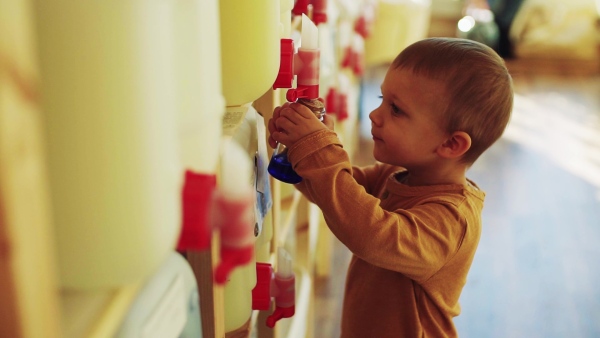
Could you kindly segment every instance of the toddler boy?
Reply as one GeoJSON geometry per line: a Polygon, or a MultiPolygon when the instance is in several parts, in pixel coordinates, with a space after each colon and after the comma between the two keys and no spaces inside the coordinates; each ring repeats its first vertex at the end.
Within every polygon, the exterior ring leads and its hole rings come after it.
{"type": "Polygon", "coordinates": [[[481,235],[481,215],[485,193],[466,177],[466,172],[478,157],[501,136],[509,120],[513,102],[512,81],[503,61],[491,48],[474,41],[450,38],[431,38],[416,42],[403,50],[391,65],[381,86],[382,102],[370,115],[376,164],[362,168],[352,166],[328,118],[321,123],[307,107],[294,103],[276,108],[268,126],[270,133],[269,143],[273,148],[278,141],[288,147],[288,158],[303,181],[295,186],[311,201],[319,206],[331,231],[353,254],[347,274],[340,336],[362,338],[411,337],[457,337],[452,318],[460,314],[459,299],[481,235]]]}

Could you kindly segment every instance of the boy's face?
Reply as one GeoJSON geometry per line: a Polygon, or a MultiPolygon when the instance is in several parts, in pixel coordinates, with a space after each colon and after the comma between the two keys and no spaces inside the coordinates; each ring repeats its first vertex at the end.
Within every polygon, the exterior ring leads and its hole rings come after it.
{"type": "Polygon", "coordinates": [[[389,68],[381,87],[382,95],[382,104],[369,114],[372,124],[372,133],[374,141],[374,158],[381,162],[404,167],[410,170],[419,170],[427,169],[437,157],[436,150],[446,139],[449,135],[441,128],[439,115],[444,106],[446,99],[445,87],[441,82],[415,75],[411,70],[389,68]]]}

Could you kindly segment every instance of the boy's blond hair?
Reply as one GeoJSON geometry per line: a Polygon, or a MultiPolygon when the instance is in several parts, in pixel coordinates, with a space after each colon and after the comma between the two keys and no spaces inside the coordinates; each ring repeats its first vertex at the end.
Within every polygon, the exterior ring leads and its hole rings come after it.
{"type": "Polygon", "coordinates": [[[471,147],[462,157],[461,161],[470,165],[501,136],[509,120],[513,104],[513,90],[512,79],[502,58],[490,48],[480,43],[470,40],[451,38],[429,38],[417,42],[404,49],[393,62],[392,69],[401,68],[410,70],[415,74],[446,83],[446,99],[441,106],[442,126],[450,133],[457,131],[466,132],[471,138],[471,147]]]}

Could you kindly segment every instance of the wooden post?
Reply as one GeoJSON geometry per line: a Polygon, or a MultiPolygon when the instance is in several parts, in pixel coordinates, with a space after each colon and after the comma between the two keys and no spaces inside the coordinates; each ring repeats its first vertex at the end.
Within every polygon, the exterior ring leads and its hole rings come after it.
{"type": "Polygon", "coordinates": [[[219,241],[218,236],[213,235],[211,246],[211,250],[203,251],[202,252],[188,251],[187,256],[188,261],[193,270],[197,281],[199,296],[200,307],[203,337],[225,338],[224,325],[224,302],[223,287],[214,283],[213,274],[213,267],[216,266],[216,262],[218,255],[219,241]]]}
{"type": "Polygon", "coordinates": [[[61,337],[61,331],[57,270],[51,220],[43,147],[42,119],[37,84],[37,68],[34,44],[32,7],[29,1],[0,1],[0,8],[0,294],[0,337],[61,337]]]}

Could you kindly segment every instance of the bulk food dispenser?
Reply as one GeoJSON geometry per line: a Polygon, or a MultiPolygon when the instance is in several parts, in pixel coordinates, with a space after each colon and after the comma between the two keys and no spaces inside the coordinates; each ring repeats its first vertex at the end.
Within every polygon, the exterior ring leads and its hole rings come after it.
{"type": "Polygon", "coordinates": [[[49,175],[62,287],[68,289],[108,289],[138,282],[148,277],[166,258],[173,249],[179,232],[180,218],[179,202],[181,179],[176,135],[173,66],[171,51],[172,21],[170,5],[165,1],[123,2],[116,7],[113,2],[69,2],[49,0],[37,2],[34,7],[37,20],[43,96],[42,107],[46,117],[49,175]]]}
{"type": "MultiPolygon", "coordinates": [[[[286,99],[290,102],[298,102],[307,106],[322,120],[325,113],[324,105],[319,99],[319,75],[320,59],[319,36],[317,26],[303,13],[302,18],[302,29],[301,44],[296,53],[293,39],[281,39],[281,66],[273,88],[290,88],[286,94],[286,99]],[[296,83],[296,88],[292,88],[295,76],[297,76],[296,83]]],[[[285,183],[294,184],[301,182],[302,178],[294,171],[287,157],[287,148],[282,144],[277,145],[268,168],[270,174],[275,178],[285,183]]]]}
{"type": "MultiPolygon", "coordinates": [[[[279,67],[280,9],[280,1],[264,0],[251,1],[241,0],[220,0],[221,57],[223,93],[226,103],[226,110],[223,122],[223,131],[226,136],[234,135],[248,112],[253,101],[259,98],[269,90],[275,79],[279,67]]],[[[242,258],[246,253],[241,247],[237,250],[239,267],[232,271],[225,284],[225,331],[230,332],[243,326],[249,321],[252,309],[252,301],[251,292],[256,283],[256,270],[253,257],[245,262],[242,258]]],[[[227,180],[232,178],[223,176],[219,179],[227,180]]],[[[229,161],[228,166],[236,166],[229,161]]]]}

